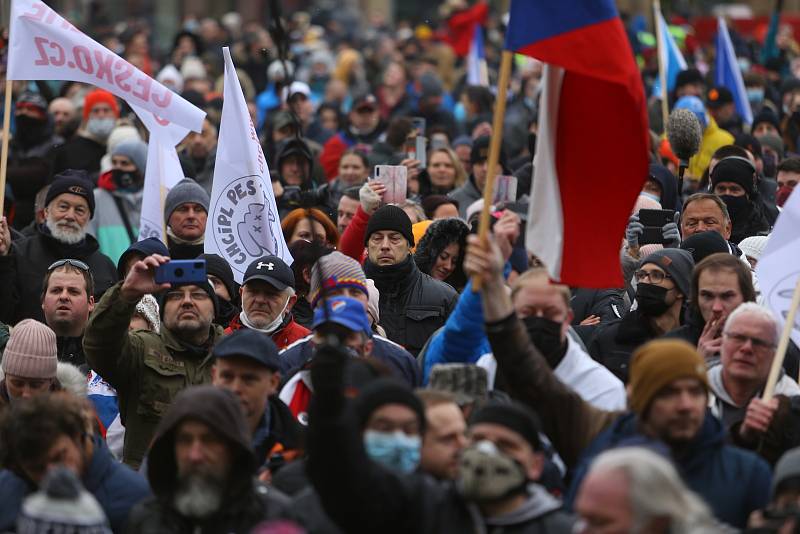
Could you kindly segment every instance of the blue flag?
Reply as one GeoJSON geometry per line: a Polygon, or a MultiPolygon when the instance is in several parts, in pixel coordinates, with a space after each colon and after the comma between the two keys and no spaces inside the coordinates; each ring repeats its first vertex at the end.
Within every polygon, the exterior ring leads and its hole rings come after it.
{"type": "Polygon", "coordinates": [[[718,31],[716,41],[715,85],[726,87],[733,95],[737,111],[742,120],[748,124],[752,124],[753,116],[740,69],[725,21],[721,16],[718,20],[718,31]]]}
{"type": "MultiPolygon", "coordinates": [[[[657,31],[660,31],[663,36],[664,45],[662,50],[659,50],[660,60],[665,65],[667,85],[667,92],[672,91],[674,89],[678,73],[687,69],[687,64],[678,46],[670,32],[666,23],[660,11],[656,11],[655,15],[658,26],[657,31]]],[[[656,77],[652,90],[652,95],[661,98],[661,86],[660,77],[656,77]]]]}

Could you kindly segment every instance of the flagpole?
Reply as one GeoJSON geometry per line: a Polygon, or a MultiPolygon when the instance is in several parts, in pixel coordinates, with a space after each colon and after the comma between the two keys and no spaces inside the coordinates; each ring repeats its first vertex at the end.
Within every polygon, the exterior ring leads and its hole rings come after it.
{"type": "MultiPolygon", "coordinates": [[[[499,76],[497,99],[494,111],[492,135],[490,141],[486,180],[483,192],[483,205],[479,221],[479,237],[484,245],[487,240],[490,221],[490,212],[496,172],[501,146],[503,134],[503,125],[506,107],[507,93],[511,70],[513,56],[513,52],[509,50],[503,50],[501,58],[501,64],[499,76]]],[[[472,281],[474,290],[479,291],[482,284],[481,278],[475,276],[472,281]]]]}
{"type": "Polygon", "coordinates": [[[663,55],[666,51],[665,46],[665,39],[660,22],[661,9],[660,8],[660,0],[654,0],[653,6],[654,8],[654,23],[656,28],[657,50],[661,96],[662,128],[665,133],[669,114],[668,109],[668,92],[666,71],[666,67],[663,55]]]}
{"type": "Polygon", "coordinates": [[[770,401],[773,397],[779,374],[782,368],[792,331],[794,327],[796,314],[797,310],[800,305],[800,276],[799,276],[794,290],[791,302],[780,339],[772,364],[762,398],[765,401],[770,401]]]}
{"type": "Polygon", "coordinates": [[[3,128],[2,153],[0,156],[0,217],[4,211],[5,189],[6,184],[7,164],[9,144],[10,130],[11,101],[12,91],[12,81],[7,79],[5,85],[5,94],[4,113],[3,128]]]}

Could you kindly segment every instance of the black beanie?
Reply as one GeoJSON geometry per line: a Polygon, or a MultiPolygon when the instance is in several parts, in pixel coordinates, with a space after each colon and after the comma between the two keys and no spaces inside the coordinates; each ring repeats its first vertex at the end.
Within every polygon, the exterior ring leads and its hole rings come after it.
{"type": "Polygon", "coordinates": [[[706,257],[716,253],[729,253],[728,243],[722,235],[716,231],[706,231],[694,234],[688,237],[680,244],[680,248],[692,254],[695,265],[701,261],[706,257]]]}
{"type": "Polygon", "coordinates": [[[539,435],[539,424],[537,416],[527,407],[517,402],[510,402],[490,401],[475,411],[470,419],[470,426],[480,423],[490,423],[503,426],[521,435],[531,446],[534,451],[542,450],[539,435]]]}
{"type": "Polygon", "coordinates": [[[415,243],[410,219],[403,209],[394,205],[386,205],[381,207],[370,217],[365,236],[365,247],[370,237],[374,232],[379,231],[386,230],[398,232],[404,236],[408,242],[410,247],[414,247],[415,243]]]}
{"type": "Polygon", "coordinates": [[[45,206],[49,205],[51,201],[60,195],[65,193],[72,194],[82,197],[87,201],[90,212],[90,217],[93,217],[95,209],[95,200],[93,190],[93,185],[86,171],[82,170],[68,169],[56,175],[46,195],[45,202],[45,206]]]}
{"type": "Polygon", "coordinates": [[[407,385],[393,378],[384,377],[375,380],[367,384],[361,391],[355,401],[354,408],[360,429],[364,429],[369,418],[376,409],[388,404],[398,404],[406,406],[416,414],[419,423],[420,435],[424,434],[426,423],[425,409],[422,402],[407,385]]]}
{"type": "Polygon", "coordinates": [[[756,172],[754,165],[748,159],[738,156],[730,156],[719,161],[714,168],[710,176],[710,180],[712,189],[720,182],[732,182],[738,184],[744,189],[746,194],[751,197],[753,195],[755,186],[754,176],[756,172]]]}
{"type": "Polygon", "coordinates": [[[232,301],[234,301],[238,292],[234,278],[232,269],[228,263],[223,258],[216,254],[202,254],[196,259],[204,259],[206,262],[206,274],[215,276],[221,280],[225,286],[230,296],[232,301]]]}
{"type": "Polygon", "coordinates": [[[132,243],[120,257],[117,264],[117,268],[120,279],[124,278],[122,270],[126,261],[133,254],[140,254],[145,257],[155,254],[166,256],[170,255],[169,251],[164,243],[159,239],[155,237],[150,237],[136,242],[132,243]]]}

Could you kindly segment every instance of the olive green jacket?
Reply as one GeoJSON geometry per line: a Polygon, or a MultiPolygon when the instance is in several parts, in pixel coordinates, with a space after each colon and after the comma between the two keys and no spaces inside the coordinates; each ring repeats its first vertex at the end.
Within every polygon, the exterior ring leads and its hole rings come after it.
{"type": "Polygon", "coordinates": [[[208,354],[201,357],[194,354],[162,324],[160,333],[145,331],[127,331],[135,309],[135,303],[127,303],[120,296],[121,281],[107,291],[97,305],[86,328],[83,341],[86,358],[91,367],[117,391],[121,421],[126,428],[123,451],[123,461],[137,469],[148,449],[157,425],[178,393],[186,387],[210,382],[212,361],[210,348],[223,336],[223,328],[212,324],[208,354]]]}

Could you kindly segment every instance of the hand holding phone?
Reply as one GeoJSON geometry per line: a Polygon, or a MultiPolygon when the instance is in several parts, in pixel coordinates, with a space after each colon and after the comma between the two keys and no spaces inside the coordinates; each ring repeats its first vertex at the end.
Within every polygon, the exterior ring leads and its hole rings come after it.
{"type": "Polygon", "coordinates": [[[407,197],[407,182],[408,168],[402,165],[376,165],[374,172],[374,180],[382,184],[387,188],[383,196],[383,205],[390,204],[399,204],[405,201],[407,197]]]}
{"type": "Polygon", "coordinates": [[[155,271],[155,282],[159,284],[169,283],[170,284],[198,284],[207,282],[206,261],[203,259],[196,259],[192,260],[171,260],[159,266],[155,271]]]}

